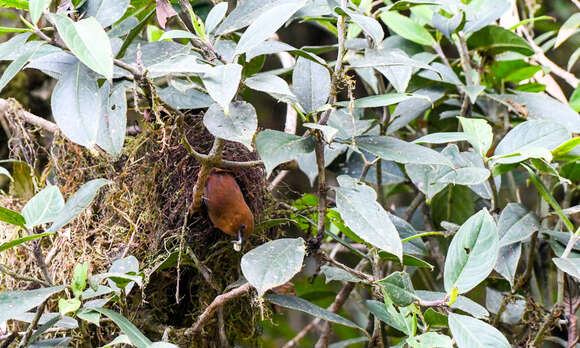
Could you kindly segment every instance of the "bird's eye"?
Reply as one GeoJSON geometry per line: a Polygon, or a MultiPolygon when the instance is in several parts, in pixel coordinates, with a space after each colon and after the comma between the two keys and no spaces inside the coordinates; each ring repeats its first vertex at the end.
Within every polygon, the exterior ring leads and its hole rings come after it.
{"type": "Polygon", "coordinates": [[[241,230],[242,232],[245,231],[246,227],[245,223],[244,225],[243,223],[240,228],[240,232],[241,230]]]}

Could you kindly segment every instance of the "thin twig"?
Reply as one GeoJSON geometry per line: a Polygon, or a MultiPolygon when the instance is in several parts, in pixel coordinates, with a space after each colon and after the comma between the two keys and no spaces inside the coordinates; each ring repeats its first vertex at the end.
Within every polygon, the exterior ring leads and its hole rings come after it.
{"type": "Polygon", "coordinates": [[[18,274],[14,272],[13,272],[1,265],[0,266],[0,272],[5,274],[15,279],[24,281],[33,282],[41,285],[46,287],[50,287],[52,285],[51,284],[43,280],[18,274]]]}
{"type": "Polygon", "coordinates": [[[421,191],[420,193],[418,193],[405,211],[403,215],[403,219],[406,221],[410,221],[415,212],[424,200],[425,196],[421,191]]]}
{"type": "Polygon", "coordinates": [[[35,115],[23,109],[21,105],[17,101],[13,99],[8,99],[8,100],[0,98],[0,114],[8,115],[8,111],[11,109],[11,105],[16,111],[15,116],[20,118],[27,123],[40,128],[44,130],[53,134],[57,132],[59,128],[56,124],[41,117],[35,115]]]}
{"type": "Polygon", "coordinates": [[[215,297],[211,304],[209,305],[199,317],[192,327],[185,331],[185,335],[191,335],[195,333],[200,331],[210,318],[216,310],[224,305],[228,302],[236,298],[244,295],[248,293],[252,288],[249,282],[226,293],[215,297]]]}
{"type": "Polygon", "coordinates": [[[320,255],[322,260],[326,261],[344,270],[358,278],[365,281],[366,282],[370,283],[374,283],[376,281],[375,277],[369,275],[365,273],[349,267],[334,259],[327,255],[325,252],[319,251],[319,255],[320,255]]]}
{"type": "Polygon", "coordinates": [[[44,278],[47,283],[51,286],[53,285],[53,281],[44,259],[41,248],[40,242],[38,240],[34,241],[33,240],[34,245],[33,249],[33,253],[37,264],[38,266],[41,270],[44,278]]]}
{"type": "Polygon", "coordinates": [[[38,306],[36,313],[32,321],[28,327],[18,347],[21,348],[27,347],[31,336],[34,329],[37,325],[40,319],[48,301],[48,299],[47,299],[38,306]]]}

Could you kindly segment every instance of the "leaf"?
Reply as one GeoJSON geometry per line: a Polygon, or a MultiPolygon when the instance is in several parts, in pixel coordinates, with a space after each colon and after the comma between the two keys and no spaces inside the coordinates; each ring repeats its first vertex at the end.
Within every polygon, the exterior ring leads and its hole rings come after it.
{"type": "Polygon", "coordinates": [[[415,143],[421,143],[442,144],[451,142],[468,141],[468,135],[463,132],[438,132],[429,134],[428,134],[417,139],[412,142],[415,143]]]}
{"type": "Polygon", "coordinates": [[[226,115],[220,105],[214,104],[208,109],[203,118],[203,122],[209,132],[216,137],[231,141],[238,142],[242,144],[251,151],[253,151],[252,144],[253,138],[257,128],[258,122],[256,112],[253,106],[247,102],[239,101],[235,101],[231,103],[229,108],[230,112],[226,115]]]}
{"type": "Polygon", "coordinates": [[[205,73],[202,77],[203,82],[209,94],[224,110],[226,115],[229,113],[228,107],[237,92],[237,91],[241,77],[242,70],[242,66],[238,64],[228,64],[211,68],[209,72],[205,73]]]}
{"type": "Polygon", "coordinates": [[[484,322],[468,316],[451,313],[449,315],[449,328],[457,344],[458,348],[486,348],[490,347],[499,348],[511,348],[511,346],[507,340],[499,330],[484,322]]]}
{"type": "Polygon", "coordinates": [[[522,248],[521,242],[517,242],[511,244],[500,246],[498,253],[498,257],[494,270],[497,272],[509,282],[511,287],[513,287],[515,279],[515,274],[517,270],[518,263],[521,256],[522,248]]]}
{"type": "Polygon", "coordinates": [[[415,95],[426,96],[425,100],[414,98],[398,103],[392,114],[391,120],[392,120],[387,129],[387,135],[391,134],[405,126],[415,119],[421,116],[426,111],[436,102],[444,96],[445,90],[442,86],[432,86],[420,89],[414,92],[415,95]]]}
{"type": "Polygon", "coordinates": [[[363,330],[361,327],[349,320],[344,318],[337,314],[329,311],[323,308],[313,304],[299,297],[287,295],[269,294],[263,297],[264,299],[279,306],[286,308],[300,311],[324,320],[338,324],[363,330]]]}
{"type": "Polygon", "coordinates": [[[267,175],[270,175],[273,169],[280,164],[294,159],[299,155],[314,151],[315,143],[313,136],[302,137],[282,132],[271,130],[264,130],[257,135],[255,140],[256,148],[260,156],[264,163],[266,169],[267,175]]]}
{"type": "Polygon", "coordinates": [[[325,275],[326,281],[325,283],[328,284],[328,282],[335,280],[341,281],[352,282],[356,283],[361,281],[361,279],[344,270],[340,268],[324,265],[321,268],[321,272],[325,275]]]}
{"type": "Polygon", "coordinates": [[[496,261],[498,252],[498,237],[497,228],[493,219],[487,211],[484,209],[479,212],[468,219],[461,227],[454,237],[450,245],[446,259],[444,273],[444,280],[445,290],[449,293],[455,286],[458,290],[460,294],[467,292],[476,286],[488,276],[492,271],[496,261]]]}
{"type": "Polygon", "coordinates": [[[97,135],[96,144],[112,156],[116,158],[121,154],[124,143],[126,133],[127,115],[126,86],[122,84],[113,85],[113,87],[107,80],[100,89],[100,97],[102,102],[101,106],[102,110],[99,116],[99,126],[97,135]]]}
{"type": "Polygon", "coordinates": [[[499,18],[511,8],[511,2],[504,0],[496,0],[492,2],[488,1],[473,1],[465,8],[466,18],[466,22],[462,30],[467,34],[469,34],[478,31],[499,18]]]}
{"type": "Polygon", "coordinates": [[[113,55],[111,46],[109,39],[100,23],[93,17],[91,17],[74,22],[66,16],[61,14],[53,14],[52,18],[62,38],[66,45],[78,59],[88,66],[89,68],[102,75],[107,79],[111,80],[113,76],[113,55]]]}
{"type": "Polygon", "coordinates": [[[290,2],[278,4],[264,12],[254,20],[242,35],[236,47],[235,54],[238,55],[245,53],[257,46],[275,33],[285,22],[291,18],[294,13],[304,6],[305,1],[302,0],[297,2],[290,2]]]}
{"type": "Polygon", "coordinates": [[[555,158],[563,156],[567,154],[574,149],[579,146],[580,146],[580,137],[575,137],[561,144],[556,148],[552,150],[552,154],[555,158]]]}
{"type": "Polygon", "coordinates": [[[383,279],[376,282],[381,285],[384,291],[396,306],[409,306],[419,298],[415,294],[414,288],[408,273],[404,272],[394,272],[383,279]]]}
{"type": "Polygon", "coordinates": [[[206,18],[205,23],[205,27],[208,34],[212,32],[224,18],[228,9],[228,3],[218,3],[211,9],[206,18]]]}
{"type": "Polygon", "coordinates": [[[575,33],[577,28],[580,27],[580,13],[575,13],[568,17],[562,25],[558,31],[558,34],[554,45],[554,49],[560,46],[564,42],[571,36],[575,33]]]}
{"type": "Polygon", "coordinates": [[[34,56],[37,51],[44,43],[40,41],[34,41],[29,43],[30,47],[21,54],[13,61],[7,66],[0,78],[0,90],[1,92],[12,79],[17,74],[21,71],[28,61],[34,56]]]}
{"type": "Polygon", "coordinates": [[[237,5],[216,30],[216,35],[223,35],[245,27],[255,21],[257,17],[258,17],[266,11],[280,4],[287,3],[289,0],[274,0],[270,1],[244,1],[237,5]]]}
{"type": "Polygon", "coordinates": [[[580,258],[563,258],[557,257],[559,258],[552,258],[552,260],[559,269],[564,272],[580,280],[580,258]]]}
{"type": "Polygon", "coordinates": [[[51,0],[29,0],[28,8],[31,16],[32,23],[36,25],[41,16],[43,12],[47,9],[51,2],[51,0]]]}
{"type": "Polygon", "coordinates": [[[69,313],[73,313],[77,311],[80,308],[81,304],[80,300],[78,298],[68,299],[64,299],[60,298],[58,302],[59,311],[62,316],[64,316],[69,313]]]}
{"type": "Polygon", "coordinates": [[[27,202],[22,211],[22,215],[26,221],[26,227],[31,228],[45,223],[52,222],[61,211],[64,205],[64,199],[58,187],[51,185],[46,187],[27,202]]]}
{"type": "Polygon", "coordinates": [[[373,18],[356,12],[345,8],[337,7],[333,10],[336,12],[343,15],[348,15],[352,20],[355,23],[366,33],[372,38],[376,45],[379,45],[382,41],[384,37],[384,33],[380,23],[373,18]]]}
{"type": "Polygon", "coordinates": [[[135,283],[140,287],[142,287],[142,277],[131,275],[139,272],[139,262],[134,256],[130,255],[127,257],[115,260],[112,264],[107,273],[100,275],[108,279],[108,286],[115,291],[120,291],[122,287],[127,295],[130,293],[135,283]],[[129,277],[121,278],[123,285],[118,282],[119,275],[130,275],[129,277]],[[132,280],[128,282],[127,280],[132,280]]]}
{"type": "Polygon", "coordinates": [[[19,213],[10,209],[2,207],[0,207],[0,221],[1,221],[20,227],[24,227],[26,223],[26,221],[24,217],[19,213]]]}
{"type": "Polygon", "coordinates": [[[326,103],[331,89],[331,81],[330,74],[326,68],[321,65],[299,56],[294,69],[292,79],[293,89],[300,104],[306,113],[311,113],[326,103]]]}
{"type": "Polygon", "coordinates": [[[54,219],[54,221],[50,228],[45,231],[48,233],[55,232],[66,225],[81,213],[92,202],[98,191],[101,187],[112,182],[105,179],[94,179],[82,185],[68,200],[59,214],[54,219]]]}
{"type": "Polygon", "coordinates": [[[145,348],[149,347],[152,343],[149,339],[142,334],[130,321],[120,314],[114,311],[108,309],[93,307],[95,308],[89,308],[106,316],[114,322],[121,330],[124,333],[128,336],[132,344],[139,348],[145,348]]]}
{"type": "MultiPolygon", "coordinates": [[[[357,99],[354,100],[354,108],[365,108],[380,107],[392,105],[414,98],[428,99],[424,96],[408,93],[388,93],[390,94],[374,95],[357,99]]],[[[348,101],[343,101],[341,102],[337,102],[336,105],[344,107],[348,107],[350,102],[348,101]]]]}
{"type": "Polygon", "coordinates": [[[188,89],[182,92],[172,86],[159,89],[158,92],[160,98],[171,106],[177,109],[197,109],[209,107],[214,103],[213,99],[208,95],[193,88],[188,89]]]}
{"type": "Polygon", "coordinates": [[[531,236],[534,232],[539,231],[540,225],[536,214],[520,204],[514,203],[509,203],[503,210],[499,219],[498,226],[499,237],[500,237],[499,245],[503,246],[525,240],[531,236]]]}
{"type": "Polygon", "coordinates": [[[171,4],[168,0],[156,0],[156,14],[158,22],[161,27],[161,28],[165,28],[167,20],[172,17],[177,15],[177,13],[173,8],[171,4]]]}
{"type": "Polygon", "coordinates": [[[369,338],[364,336],[356,338],[350,339],[349,339],[330,344],[327,348],[346,348],[352,345],[352,344],[368,342],[369,338]]]}
{"type": "Polygon", "coordinates": [[[415,320],[407,307],[403,307],[399,308],[400,312],[395,308],[387,295],[384,303],[378,301],[370,300],[364,301],[364,306],[379,319],[395,329],[409,336],[414,336],[414,324],[415,320]]]}
{"type": "Polygon", "coordinates": [[[447,336],[434,332],[426,332],[422,334],[417,336],[407,338],[406,342],[410,348],[452,348],[453,344],[451,338],[447,336]]]}
{"type": "Polygon", "coordinates": [[[65,289],[65,286],[55,286],[57,287],[42,288],[34,290],[20,291],[5,291],[0,294],[0,321],[4,322],[21,314],[26,312],[31,309],[38,306],[52,295],[65,289]]]}
{"type": "Polygon", "coordinates": [[[433,164],[438,164],[448,166],[453,166],[451,162],[444,156],[438,152],[429,148],[406,142],[397,138],[384,136],[359,136],[355,138],[356,145],[360,148],[386,160],[390,160],[398,163],[433,164]]]}
{"type": "Polygon", "coordinates": [[[401,260],[403,252],[402,242],[397,231],[388,214],[376,200],[377,196],[375,190],[347,175],[341,175],[337,179],[341,187],[335,187],[337,209],[340,213],[346,225],[359,237],[368,243],[380,249],[395,255],[401,260]]]}
{"type": "Polygon", "coordinates": [[[5,168],[4,167],[0,167],[0,175],[4,175],[6,176],[11,180],[9,181],[14,181],[13,177],[12,176],[9,171],[5,168]]]}
{"type": "Polygon", "coordinates": [[[506,52],[515,52],[527,56],[533,55],[536,52],[529,46],[527,42],[515,33],[500,26],[490,25],[472,34],[467,41],[467,45],[469,49],[476,49],[480,51],[484,51],[491,55],[497,55],[506,52]]]}
{"type": "Polygon", "coordinates": [[[84,289],[86,288],[86,284],[88,277],[88,263],[79,263],[75,265],[73,272],[73,278],[71,286],[75,297],[80,297],[83,293],[84,289]]]}
{"type": "Polygon", "coordinates": [[[107,27],[113,24],[123,17],[130,3],[130,0],[89,0],[87,8],[87,15],[91,16],[96,18],[103,28],[107,27]]]}
{"type": "Polygon", "coordinates": [[[163,33],[159,40],[176,39],[192,39],[197,37],[189,31],[181,30],[171,30],[163,33]]]}
{"type": "Polygon", "coordinates": [[[440,31],[446,38],[450,40],[452,35],[461,24],[464,17],[463,13],[457,13],[453,15],[453,16],[449,18],[443,15],[439,12],[434,12],[432,18],[433,27],[440,31]]]}
{"type": "Polygon", "coordinates": [[[24,243],[29,241],[47,236],[54,234],[52,233],[42,233],[40,234],[35,234],[20,238],[6,242],[2,244],[0,244],[0,253],[13,247],[24,243]]]}
{"type": "Polygon", "coordinates": [[[51,106],[53,115],[56,122],[63,134],[70,140],[89,149],[93,149],[97,140],[99,124],[95,120],[95,112],[101,111],[101,100],[98,87],[97,82],[93,75],[84,65],[77,63],[70,68],[58,81],[53,91],[51,99],[51,106]]]}
{"type": "Polygon", "coordinates": [[[436,44],[436,42],[427,30],[417,23],[405,16],[401,15],[397,12],[385,11],[380,14],[381,20],[392,30],[397,34],[406,39],[412,41],[421,45],[432,46],[436,44]]]}
{"type": "Polygon", "coordinates": [[[113,345],[122,344],[131,344],[131,341],[127,335],[123,334],[118,336],[114,339],[108,344],[104,346],[100,347],[101,348],[109,348],[115,346],[113,345]]]}
{"type": "MultiPolygon", "coordinates": [[[[524,298],[525,297],[515,294],[507,304],[500,318],[501,322],[508,324],[517,324],[521,322],[524,316],[527,302],[524,298]]],[[[498,311],[506,296],[510,296],[510,292],[503,292],[497,291],[487,286],[485,297],[486,306],[493,314],[497,314],[498,311]]]]}
{"type": "Polygon", "coordinates": [[[287,82],[283,79],[275,75],[265,74],[258,74],[246,79],[243,83],[249,88],[267,93],[279,101],[294,103],[298,102],[297,101],[296,97],[289,87],[287,82]]]}
{"type": "Polygon", "coordinates": [[[473,147],[476,152],[479,153],[482,158],[486,158],[486,155],[493,142],[493,135],[492,128],[485,119],[478,119],[458,117],[462,126],[463,130],[467,137],[467,139],[473,147]]]}
{"type": "Polygon", "coordinates": [[[241,260],[241,268],[244,276],[257,290],[258,296],[262,297],[268,290],[283,284],[292,279],[293,276],[300,271],[305,254],[305,249],[304,240],[300,238],[293,239],[287,238],[274,240],[261,245],[245,254],[241,260]]]}
{"type": "Polygon", "coordinates": [[[303,123],[303,126],[310,129],[314,129],[319,130],[322,134],[324,138],[325,141],[330,144],[336,135],[337,133],[338,135],[339,130],[333,127],[326,125],[322,125],[315,123],[303,123]]]}
{"type": "Polygon", "coordinates": [[[538,148],[544,149],[547,151],[551,151],[570,138],[570,133],[563,125],[549,120],[532,120],[521,123],[505,135],[503,139],[499,142],[495,150],[493,158],[495,163],[517,163],[525,160],[531,157],[539,157],[534,150],[538,148]]]}
{"type": "Polygon", "coordinates": [[[564,125],[571,133],[580,133],[580,116],[570,106],[563,104],[557,100],[543,93],[516,92],[518,94],[506,94],[498,96],[503,100],[510,102],[512,101],[525,106],[529,119],[534,120],[547,120],[564,125]]]}
{"type": "Polygon", "coordinates": [[[436,226],[440,226],[444,221],[460,224],[464,222],[473,214],[475,209],[472,197],[472,191],[467,187],[460,185],[450,185],[434,196],[431,202],[431,213],[433,221],[436,226]]]}
{"type": "Polygon", "coordinates": [[[166,342],[154,342],[147,348],[179,348],[179,346],[166,342]]]}

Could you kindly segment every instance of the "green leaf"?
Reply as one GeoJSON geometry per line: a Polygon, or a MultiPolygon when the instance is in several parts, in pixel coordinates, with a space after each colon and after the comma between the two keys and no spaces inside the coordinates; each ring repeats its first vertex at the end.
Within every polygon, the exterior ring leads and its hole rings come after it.
{"type": "Polygon", "coordinates": [[[106,79],[111,80],[113,76],[113,55],[111,46],[109,39],[100,23],[93,17],[91,17],[74,22],[65,15],[59,14],[53,14],[52,17],[60,35],[67,46],[73,53],[80,60],[90,68],[96,72],[104,76],[106,79]]]}
{"type": "Polygon", "coordinates": [[[127,335],[123,334],[118,336],[114,339],[108,344],[99,348],[109,348],[119,344],[131,344],[131,340],[130,339],[127,335]]]}
{"type": "Polygon", "coordinates": [[[506,279],[511,284],[509,285],[513,287],[515,279],[515,274],[517,270],[518,265],[522,250],[522,242],[516,242],[508,245],[500,246],[498,253],[498,257],[494,270],[506,279]]]}
{"type": "Polygon", "coordinates": [[[406,341],[410,348],[452,348],[453,344],[451,338],[447,336],[433,332],[427,332],[420,335],[412,337],[409,337],[406,341]]]}
{"type": "Polygon", "coordinates": [[[406,142],[397,138],[384,136],[359,136],[355,138],[356,145],[360,148],[384,159],[400,163],[428,164],[432,165],[437,164],[453,167],[452,163],[443,155],[436,151],[429,148],[406,142]]]}
{"type": "MultiPolygon", "coordinates": [[[[97,312],[84,307],[80,309],[76,312],[76,316],[81,319],[97,326],[100,326],[100,319],[101,315],[97,312]]],[[[126,343],[130,343],[129,341],[126,343]]]]}
{"type": "Polygon", "coordinates": [[[181,30],[170,30],[163,33],[159,40],[176,39],[193,39],[197,37],[189,31],[181,30]]]}
{"type": "Polygon", "coordinates": [[[468,219],[461,227],[451,242],[446,259],[444,273],[444,281],[445,289],[448,293],[456,286],[460,294],[467,292],[476,286],[488,276],[492,271],[496,261],[498,252],[498,234],[495,222],[487,210],[484,209],[479,212],[468,219]]]}
{"type": "Polygon", "coordinates": [[[252,143],[254,135],[257,129],[258,123],[256,112],[253,106],[247,102],[239,101],[235,101],[230,103],[228,116],[225,114],[221,106],[217,103],[212,105],[204,115],[203,122],[209,132],[216,137],[231,141],[238,142],[242,144],[251,151],[253,151],[252,143]]]}
{"type": "Polygon", "coordinates": [[[164,88],[159,88],[158,93],[160,98],[171,106],[177,109],[197,109],[209,107],[214,103],[213,99],[208,95],[196,89],[190,88],[184,91],[181,91],[172,86],[164,88]]]}
{"type": "Polygon", "coordinates": [[[75,297],[80,297],[83,293],[84,289],[86,288],[86,284],[88,277],[88,263],[79,263],[75,265],[73,272],[73,277],[71,286],[75,297]]]}
{"type": "Polygon", "coordinates": [[[303,312],[324,320],[342,325],[363,330],[361,327],[349,320],[344,318],[337,314],[329,311],[323,308],[313,304],[299,297],[287,295],[269,294],[263,297],[264,299],[279,306],[303,312]]]}
{"type": "Polygon", "coordinates": [[[414,336],[414,327],[415,320],[408,307],[399,307],[400,312],[394,307],[387,295],[384,303],[378,301],[370,300],[364,301],[365,307],[379,319],[395,329],[409,336],[414,336]]]}
{"type": "Polygon", "coordinates": [[[128,336],[132,344],[139,348],[145,348],[149,347],[152,343],[149,339],[142,334],[130,321],[120,314],[114,311],[108,309],[100,308],[89,308],[100,313],[106,316],[114,322],[121,330],[124,333],[128,336]]]}
{"type": "Polygon", "coordinates": [[[0,253],[13,247],[27,242],[36,239],[51,235],[54,233],[42,233],[40,234],[35,234],[24,237],[6,242],[2,244],[0,244],[0,253]]]}
{"type": "Polygon", "coordinates": [[[93,149],[97,141],[99,129],[99,122],[96,122],[96,114],[100,113],[101,109],[101,101],[96,76],[82,64],[78,63],[71,66],[61,77],[58,81],[52,93],[51,100],[51,106],[53,115],[56,122],[63,134],[70,140],[89,149],[93,149]]]}
{"type": "Polygon", "coordinates": [[[224,110],[226,115],[229,114],[229,105],[237,92],[243,67],[238,64],[228,64],[214,67],[202,76],[203,83],[209,94],[224,110]]]}
{"type": "Polygon", "coordinates": [[[36,25],[42,14],[49,6],[51,2],[51,0],[29,0],[29,6],[28,6],[31,18],[33,24],[36,25]]]}
{"type": "Polygon", "coordinates": [[[451,142],[468,141],[468,134],[463,132],[439,132],[435,133],[428,134],[417,139],[412,142],[415,143],[421,143],[442,144],[451,142]]]}
{"type": "Polygon", "coordinates": [[[14,180],[12,176],[9,171],[5,168],[4,167],[0,167],[0,175],[4,175],[8,177],[11,181],[15,181],[14,180]]]}
{"type": "Polygon", "coordinates": [[[345,348],[349,347],[354,344],[368,342],[369,338],[365,336],[364,336],[356,338],[350,339],[349,339],[330,344],[327,348],[345,348]]]}
{"type": "Polygon", "coordinates": [[[346,224],[356,235],[368,243],[380,249],[395,255],[401,260],[403,252],[402,244],[398,233],[387,213],[376,200],[377,196],[375,190],[347,175],[341,175],[337,179],[341,187],[335,187],[337,209],[340,213],[346,224]]]}
{"type": "Polygon", "coordinates": [[[554,46],[554,49],[558,47],[577,31],[575,30],[580,27],[580,13],[575,13],[568,17],[559,29],[554,46]]]}
{"type": "Polygon", "coordinates": [[[292,76],[292,84],[298,101],[306,113],[311,113],[326,103],[331,90],[331,80],[329,71],[323,66],[302,57],[299,57],[294,68],[292,76]]]}
{"type": "Polygon", "coordinates": [[[258,296],[262,296],[270,289],[283,284],[292,279],[293,276],[300,271],[305,254],[305,249],[304,240],[300,238],[293,239],[287,238],[274,240],[261,245],[245,254],[241,260],[241,268],[244,276],[257,290],[258,296]]]}
{"type": "Polygon", "coordinates": [[[491,127],[486,120],[482,119],[478,119],[458,117],[462,126],[464,132],[467,136],[467,139],[473,147],[476,152],[479,153],[482,158],[486,158],[486,155],[493,142],[493,132],[491,127]]]}
{"type": "Polygon", "coordinates": [[[130,4],[130,0],[92,0],[88,1],[87,14],[89,16],[95,17],[98,22],[100,23],[103,28],[107,27],[113,24],[123,17],[123,16],[130,4]]]}
{"type": "Polygon", "coordinates": [[[384,291],[396,306],[408,306],[418,299],[415,293],[409,274],[405,272],[395,272],[381,280],[376,282],[381,285],[384,291]]]}
{"type": "Polygon", "coordinates": [[[503,246],[525,240],[531,236],[536,231],[540,230],[540,225],[536,214],[520,204],[514,203],[509,203],[503,210],[499,219],[498,226],[499,237],[500,237],[499,245],[503,246]]]}
{"type": "Polygon", "coordinates": [[[491,55],[496,55],[505,52],[516,52],[526,56],[534,55],[535,51],[529,46],[527,42],[515,33],[500,26],[490,25],[472,34],[467,41],[468,48],[484,51],[491,55]]]}
{"type": "Polygon", "coordinates": [[[61,291],[66,287],[62,286],[55,286],[57,287],[42,288],[34,290],[20,291],[7,291],[0,293],[0,321],[3,322],[28,311],[33,308],[39,305],[52,295],[61,291]]]}
{"type": "MultiPolygon", "coordinates": [[[[45,332],[59,321],[61,317],[60,315],[57,315],[52,318],[48,320],[33,333],[30,337],[29,342],[33,343],[34,342],[45,332]]],[[[40,325],[40,321],[39,319],[39,323],[40,325]]]]}
{"type": "Polygon", "coordinates": [[[580,280],[580,258],[552,258],[552,260],[560,270],[580,280]]]}
{"type": "Polygon", "coordinates": [[[544,152],[536,151],[543,148],[551,158],[551,151],[570,138],[570,133],[562,124],[547,120],[530,120],[520,124],[506,134],[496,147],[493,158],[495,163],[516,163],[521,162],[529,158],[544,156],[544,152]]]}
{"type": "Polygon", "coordinates": [[[279,101],[285,102],[296,103],[297,99],[293,92],[290,89],[287,82],[283,79],[275,75],[265,74],[258,74],[246,79],[243,83],[249,88],[267,93],[274,98],[279,101]]]}
{"type": "Polygon", "coordinates": [[[304,6],[305,2],[306,1],[302,0],[297,2],[288,2],[278,4],[263,13],[254,20],[242,35],[237,45],[235,52],[236,55],[242,54],[257,46],[275,33],[285,22],[291,18],[294,13],[304,6]]]}
{"type": "Polygon", "coordinates": [[[29,4],[28,1],[24,0],[0,0],[0,7],[10,8],[23,9],[28,9],[29,4]]]}
{"type": "Polygon", "coordinates": [[[112,264],[107,273],[101,275],[101,277],[108,278],[108,284],[114,291],[120,291],[122,287],[127,295],[130,293],[135,283],[140,287],[142,287],[142,277],[136,275],[139,271],[139,262],[134,255],[129,255],[129,256],[115,260],[112,264]]]}
{"type": "Polygon", "coordinates": [[[54,222],[49,229],[46,230],[47,233],[55,232],[66,225],[81,213],[92,202],[98,191],[101,187],[112,182],[105,179],[94,179],[81,186],[68,200],[59,214],[55,217],[54,222]]]}
{"type": "Polygon", "coordinates": [[[479,320],[468,316],[451,313],[449,315],[449,328],[457,344],[458,348],[486,348],[490,347],[499,348],[511,348],[511,345],[500,331],[488,324],[479,320]]]}
{"type": "Polygon", "coordinates": [[[298,155],[313,152],[315,145],[315,140],[312,136],[302,137],[282,132],[267,129],[259,133],[256,137],[255,142],[257,150],[264,163],[266,170],[268,176],[272,171],[279,164],[295,159],[298,155]]]}
{"type": "Polygon", "coordinates": [[[436,226],[439,226],[444,221],[460,224],[464,222],[473,214],[475,209],[471,190],[465,186],[459,185],[450,185],[434,196],[431,202],[431,215],[436,226]]]}
{"type": "Polygon", "coordinates": [[[69,313],[73,313],[77,311],[80,308],[81,304],[80,300],[78,298],[68,299],[64,299],[60,298],[58,302],[59,311],[62,316],[64,316],[69,313]]]}
{"type": "Polygon", "coordinates": [[[421,45],[432,46],[436,44],[436,41],[424,27],[405,16],[401,15],[397,12],[385,11],[380,14],[381,20],[392,30],[397,34],[406,39],[412,41],[421,45]]]}
{"type": "MultiPolygon", "coordinates": [[[[424,96],[420,95],[416,95],[411,93],[387,93],[389,94],[375,95],[369,96],[357,99],[354,100],[354,108],[365,108],[380,107],[392,105],[414,98],[420,98],[428,100],[428,98],[424,96]]],[[[337,102],[336,105],[343,107],[348,107],[350,102],[348,101],[343,101],[341,102],[337,102]]]]}
{"type": "Polygon", "coordinates": [[[549,190],[545,186],[541,180],[531,168],[527,164],[522,163],[521,165],[528,171],[530,179],[544,200],[554,209],[569,231],[570,233],[574,233],[574,226],[572,223],[562,210],[562,209],[549,190]]]}
{"type": "Polygon", "coordinates": [[[61,211],[64,205],[64,199],[58,187],[51,185],[46,187],[27,202],[22,211],[22,215],[26,221],[26,227],[31,228],[45,223],[52,222],[61,211]]]}
{"type": "Polygon", "coordinates": [[[579,146],[580,146],[580,137],[575,137],[567,141],[559,145],[559,146],[552,150],[552,154],[555,158],[563,156],[567,154],[575,148],[579,146]]]}
{"type": "Polygon", "coordinates": [[[13,61],[8,65],[0,78],[0,91],[2,91],[15,75],[19,73],[26,64],[34,55],[38,50],[44,43],[40,41],[33,41],[27,44],[28,48],[13,61]]]}
{"type": "Polygon", "coordinates": [[[2,207],[0,207],[0,221],[2,221],[16,226],[23,227],[25,226],[26,222],[25,218],[19,213],[10,209],[2,207]]]}
{"type": "Polygon", "coordinates": [[[355,282],[353,283],[361,282],[361,279],[344,270],[340,268],[324,265],[321,267],[321,271],[325,276],[326,280],[326,284],[329,282],[334,280],[350,282],[355,282]]]}

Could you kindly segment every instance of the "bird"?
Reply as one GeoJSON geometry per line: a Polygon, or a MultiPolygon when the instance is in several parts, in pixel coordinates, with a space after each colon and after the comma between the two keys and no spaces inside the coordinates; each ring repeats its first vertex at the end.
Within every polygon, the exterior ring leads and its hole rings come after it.
{"type": "Polygon", "coordinates": [[[229,235],[238,238],[233,241],[235,250],[240,252],[242,243],[244,238],[248,238],[254,230],[254,218],[252,213],[244,198],[241,190],[235,178],[229,171],[218,168],[213,168],[210,172],[204,190],[204,200],[208,210],[209,217],[214,226],[229,235]]]}

